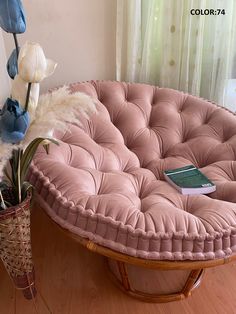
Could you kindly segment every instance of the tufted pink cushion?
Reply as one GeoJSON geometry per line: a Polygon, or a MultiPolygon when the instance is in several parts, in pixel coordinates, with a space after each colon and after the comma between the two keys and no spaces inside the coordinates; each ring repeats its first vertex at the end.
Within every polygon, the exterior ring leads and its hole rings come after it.
{"type": "Polygon", "coordinates": [[[236,173],[236,117],[230,112],[207,101],[173,90],[141,84],[128,84],[116,82],[88,82],[71,85],[72,91],[82,91],[98,100],[98,114],[94,114],[90,120],[82,119],[82,128],[71,124],[69,133],[55,135],[62,141],[59,147],[51,144],[49,156],[41,148],[37,154],[30,172],[30,180],[36,187],[42,205],[53,219],[63,227],[81,236],[112,249],[134,256],[150,259],[187,260],[203,260],[226,257],[236,251],[236,187],[235,179],[236,173]],[[183,196],[163,180],[163,170],[183,166],[193,163],[217,184],[217,191],[211,195],[183,196]]]}

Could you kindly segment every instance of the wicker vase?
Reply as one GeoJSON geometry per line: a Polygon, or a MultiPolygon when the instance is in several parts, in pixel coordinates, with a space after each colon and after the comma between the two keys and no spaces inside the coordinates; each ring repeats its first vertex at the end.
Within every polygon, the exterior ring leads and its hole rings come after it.
{"type": "MultiPolygon", "coordinates": [[[[32,299],[36,294],[34,268],[32,258],[30,230],[30,207],[31,193],[26,198],[22,203],[0,211],[0,257],[7,271],[14,283],[17,289],[21,289],[26,299],[32,299]]],[[[8,199],[10,198],[10,191],[4,192],[8,199]]]]}

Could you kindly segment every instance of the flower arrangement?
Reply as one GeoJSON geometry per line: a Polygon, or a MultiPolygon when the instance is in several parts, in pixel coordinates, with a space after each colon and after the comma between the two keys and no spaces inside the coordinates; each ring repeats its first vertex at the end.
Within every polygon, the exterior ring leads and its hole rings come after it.
{"type": "Polygon", "coordinates": [[[55,129],[67,129],[68,122],[78,124],[81,116],[96,110],[95,105],[90,97],[82,93],[71,93],[66,86],[39,97],[40,85],[41,81],[54,73],[57,64],[53,61],[46,58],[43,49],[38,43],[27,42],[19,48],[17,35],[25,32],[26,26],[24,9],[20,0],[0,0],[0,27],[5,31],[13,34],[15,46],[7,62],[7,71],[12,80],[11,94],[0,108],[0,176],[0,256],[16,287],[23,290],[25,297],[29,299],[33,298],[36,293],[34,282],[34,271],[31,252],[30,231],[30,212],[31,186],[27,181],[27,173],[37,148],[41,143],[48,154],[50,142],[59,146],[61,144],[52,137],[55,129]]]}
{"type": "Polygon", "coordinates": [[[7,63],[7,70],[9,75],[13,80],[11,94],[3,106],[0,112],[0,178],[2,178],[0,189],[0,210],[3,210],[10,206],[21,203],[27,197],[27,192],[30,186],[26,181],[27,172],[38,145],[43,144],[47,151],[50,142],[58,144],[52,137],[53,130],[65,128],[68,122],[79,123],[80,115],[95,110],[95,106],[93,102],[87,95],[80,93],[71,94],[67,87],[63,87],[45,96],[39,97],[40,82],[44,79],[53,74],[57,64],[53,61],[45,57],[42,47],[37,43],[27,42],[20,48],[18,43],[17,34],[25,32],[26,28],[25,14],[22,4],[20,0],[1,0],[0,5],[0,27],[5,31],[13,34],[15,47],[7,63]],[[13,198],[10,202],[4,199],[1,190],[11,187],[13,198]],[[10,165],[6,166],[9,160],[10,165]]]}

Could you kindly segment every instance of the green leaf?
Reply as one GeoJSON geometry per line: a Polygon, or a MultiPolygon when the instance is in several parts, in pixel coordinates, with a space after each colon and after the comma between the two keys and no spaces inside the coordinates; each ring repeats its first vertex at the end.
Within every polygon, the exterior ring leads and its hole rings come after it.
{"type": "Polygon", "coordinates": [[[12,188],[16,199],[16,203],[20,202],[21,200],[21,191],[20,176],[20,165],[19,163],[23,153],[22,149],[17,149],[13,151],[12,157],[10,161],[11,168],[12,172],[12,188]]]}
{"type": "Polygon", "coordinates": [[[29,182],[25,181],[22,183],[21,190],[22,202],[27,196],[27,194],[30,190],[33,195],[33,187],[29,182]]]}
{"type": "Polygon", "coordinates": [[[12,179],[13,185],[17,185],[17,178],[18,162],[18,150],[13,150],[12,159],[11,157],[10,162],[12,173],[12,179]]]}
{"type": "Polygon", "coordinates": [[[47,140],[57,145],[59,145],[59,144],[56,140],[48,138],[37,138],[31,142],[27,147],[25,150],[21,159],[21,182],[23,182],[24,181],[27,174],[28,169],[33,158],[39,145],[45,140],[47,140]]]}
{"type": "Polygon", "coordinates": [[[50,148],[49,144],[47,144],[43,145],[43,146],[47,154],[49,154],[49,146],[50,148]]]}
{"type": "Polygon", "coordinates": [[[3,170],[3,172],[4,174],[7,179],[8,179],[11,184],[12,184],[12,180],[9,173],[8,172],[6,168],[3,170]]]}

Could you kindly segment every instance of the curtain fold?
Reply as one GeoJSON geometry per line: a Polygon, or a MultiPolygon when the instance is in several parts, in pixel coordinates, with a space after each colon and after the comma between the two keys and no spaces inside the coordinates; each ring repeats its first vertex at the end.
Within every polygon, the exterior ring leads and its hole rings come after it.
{"type": "Polygon", "coordinates": [[[128,1],[122,0],[117,2],[117,25],[116,48],[116,75],[118,80],[121,80],[124,76],[129,81],[133,81],[138,80],[138,75],[137,66],[138,68],[141,56],[141,47],[142,43],[141,36],[141,8],[142,0],[130,0],[128,1]]]}
{"type": "Polygon", "coordinates": [[[209,99],[224,105],[224,90],[228,80],[236,76],[233,67],[236,56],[236,21],[235,17],[236,11],[236,1],[232,0],[156,0],[119,0],[117,4],[117,80],[143,82],[176,89],[209,99]],[[216,15],[191,15],[191,9],[213,9],[216,15]],[[224,10],[218,15],[218,9],[224,10]]]}
{"type": "Polygon", "coordinates": [[[6,65],[7,61],[5,47],[2,32],[0,29],[0,83],[1,81],[0,88],[0,109],[8,96],[9,98],[10,92],[10,80],[6,69],[6,65]]]}

